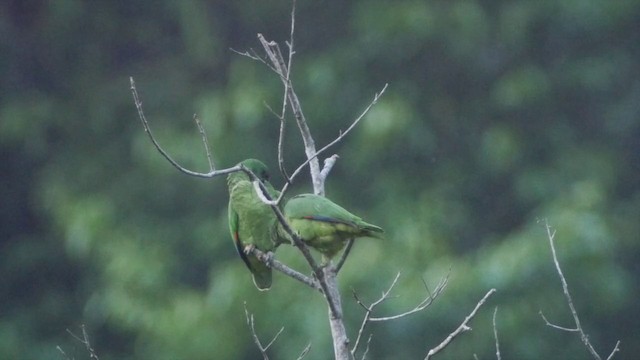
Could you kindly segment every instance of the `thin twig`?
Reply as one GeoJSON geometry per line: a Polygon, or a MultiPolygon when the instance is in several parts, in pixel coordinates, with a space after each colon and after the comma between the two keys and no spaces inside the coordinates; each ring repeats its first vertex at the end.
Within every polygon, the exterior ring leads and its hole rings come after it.
{"type": "Polygon", "coordinates": [[[311,343],[309,343],[303,350],[299,356],[298,356],[297,360],[302,360],[309,352],[311,347],[311,343]]]}
{"type": "Polygon", "coordinates": [[[607,358],[606,360],[610,360],[613,359],[614,354],[621,350],[619,348],[620,343],[619,339],[616,343],[614,348],[610,354],[607,358]]]}
{"type": "MultiPolygon", "coordinates": [[[[295,53],[294,48],[294,43],[295,21],[296,0],[292,1],[291,19],[290,34],[290,38],[287,43],[289,51],[287,65],[287,75],[290,74],[293,57],[295,53]]],[[[286,79],[289,80],[289,78],[286,79]]]]}
{"type": "Polygon", "coordinates": [[[546,325],[562,331],[571,332],[579,332],[579,329],[577,328],[569,328],[560,326],[552,323],[545,317],[544,313],[540,310],[539,313],[543,320],[545,321],[546,325]]]}
{"type": "MultiPolygon", "coordinates": [[[[267,41],[262,34],[258,34],[258,38],[264,49],[276,72],[279,76],[285,87],[285,95],[288,99],[288,101],[301,134],[307,159],[310,160],[310,169],[314,192],[319,195],[323,195],[324,191],[324,187],[320,180],[319,175],[320,169],[318,160],[315,156],[316,150],[315,143],[310,131],[299,100],[297,95],[294,90],[291,80],[288,76],[291,68],[291,64],[285,64],[283,57],[278,44],[272,41],[267,41]]],[[[295,12],[292,12],[292,23],[295,23],[295,12]]],[[[290,44],[293,44],[293,36],[290,40],[290,44]]],[[[290,50],[290,58],[292,55],[290,50]]]]}
{"type": "Polygon", "coordinates": [[[267,354],[267,351],[275,342],[284,329],[284,327],[281,328],[267,345],[262,345],[260,340],[255,329],[255,325],[254,318],[253,314],[249,313],[246,302],[244,302],[244,306],[246,321],[250,329],[254,342],[258,348],[260,352],[263,357],[263,360],[268,360],[269,358],[267,354]]]}
{"type": "Polygon", "coordinates": [[[284,149],[283,151],[286,125],[285,115],[284,113],[286,109],[286,95],[284,102],[282,112],[280,119],[280,125],[278,141],[278,163],[279,169],[282,175],[286,181],[286,183],[290,183],[290,179],[285,167],[284,160],[284,149]]]}
{"type": "MultiPolygon", "coordinates": [[[[198,177],[209,178],[234,172],[239,171],[241,167],[237,166],[229,168],[217,170],[211,170],[206,173],[196,172],[185,168],[175,161],[160,145],[153,134],[150,128],[142,107],[142,102],[140,101],[133,77],[130,77],[130,87],[138,114],[140,121],[141,121],[145,131],[155,147],[161,154],[168,161],[176,168],[180,171],[188,175],[198,177]]],[[[208,148],[208,143],[204,145],[208,148]]]]}
{"type": "Polygon", "coordinates": [[[374,98],[369,104],[363,111],[345,131],[341,131],[338,137],[334,140],[319,150],[314,156],[318,156],[326,150],[341,140],[360,122],[373,106],[377,103],[384,93],[388,86],[387,82],[382,89],[377,93],[375,93],[374,98]]]}
{"type": "Polygon", "coordinates": [[[381,295],[382,296],[369,305],[365,305],[359,298],[356,292],[352,290],[353,295],[356,301],[361,307],[365,309],[365,315],[359,329],[355,342],[351,351],[352,355],[354,356],[359,346],[366,327],[369,323],[374,322],[390,321],[404,317],[426,309],[442,292],[448,283],[449,273],[444,277],[440,281],[436,287],[435,291],[431,294],[425,282],[425,287],[427,290],[428,296],[423,299],[420,303],[410,310],[396,315],[384,317],[372,317],[373,312],[377,306],[390,298],[391,292],[399,280],[400,273],[397,273],[391,284],[381,295]]]}
{"type": "MultiPolygon", "coordinates": [[[[300,164],[290,176],[286,176],[287,180],[282,189],[279,198],[276,200],[277,204],[281,202],[290,185],[294,180],[308,164],[312,164],[310,170],[313,178],[318,177],[318,182],[322,183],[322,194],[324,194],[324,181],[334,163],[337,158],[330,160],[328,169],[326,162],[325,165],[326,170],[324,178],[321,173],[318,169],[317,175],[314,175],[314,162],[318,162],[318,156],[343,139],[364,117],[369,111],[378,101],[385,91],[389,84],[385,84],[381,91],[375,94],[373,99],[363,111],[359,117],[355,119],[349,127],[345,131],[341,131],[337,137],[318,151],[307,151],[307,160],[300,164]]],[[[333,156],[327,159],[328,160],[334,157],[333,156]]],[[[307,126],[305,130],[309,130],[307,126]]]]}
{"type": "Polygon", "coordinates": [[[368,338],[366,347],[361,359],[364,360],[365,360],[367,355],[370,348],[370,344],[373,336],[373,334],[370,334],[368,338]]]}
{"type": "Polygon", "coordinates": [[[193,117],[199,131],[205,150],[209,166],[209,172],[214,171],[215,167],[213,162],[209,145],[205,130],[197,114],[196,115],[195,113],[193,117]]]}
{"type": "Polygon", "coordinates": [[[282,103],[281,110],[280,114],[276,113],[267,103],[264,104],[267,109],[278,119],[280,123],[278,141],[278,161],[279,169],[287,184],[290,183],[290,179],[286,170],[284,163],[284,141],[286,125],[286,111],[288,102],[287,101],[287,90],[289,82],[289,70],[287,70],[285,86],[285,90],[282,103]]]}
{"type": "Polygon", "coordinates": [[[449,277],[449,272],[445,277],[440,280],[433,293],[429,293],[429,295],[420,302],[417,306],[410,310],[403,313],[391,316],[383,317],[374,317],[370,318],[370,322],[377,322],[388,321],[398,319],[412,314],[423,310],[432,304],[435,299],[441,294],[447,285],[449,277]]]}
{"type": "Polygon", "coordinates": [[[287,183],[291,182],[284,164],[284,153],[283,148],[285,132],[286,116],[285,118],[288,100],[289,85],[292,83],[290,78],[294,52],[294,42],[295,20],[296,0],[292,0],[292,4],[291,17],[290,38],[287,43],[288,47],[288,60],[286,66],[286,70],[284,78],[284,92],[280,120],[280,127],[278,143],[278,156],[279,168],[287,183]]]}
{"type": "Polygon", "coordinates": [[[347,240],[347,244],[343,252],[341,257],[336,266],[336,272],[339,272],[346,260],[346,259],[350,252],[352,248],[354,243],[354,238],[347,240]]]}
{"type": "Polygon", "coordinates": [[[60,346],[56,346],[56,349],[63,355],[66,360],[71,360],[60,346]]]}
{"type": "Polygon", "coordinates": [[[293,180],[307,164],[309,164],[312,159],[315,159],[332,146],[343,139],[364,117],[369,111],[379,100],[387,89],[388,85],[389,84],[385,84],[381,91],[375,94],[373,100],[369,104],[363,111],[360,116],[357,117],[345,131],[340,131],[339,135],[332,141],[313,154],[312,158],[309,158],[304,162],[292,173],[291,178],[293,182],[293,180]]]}
{"type": "MultiPolygon", "coordinates": [[[[84,324],[80,326],[82,334],[82,338],[78,336],[68,329],[66,331],[74,338],[83,344],[89,353],[90,359],[96,360],[100,360],[96,353],[91,344],[87,333],[85,325],[84,324]]],[[[59,351],[61,351],[66,357],[66,355],[63,350],[59,347],[58,346],[59,351]]]]}
{"type": "Polygon", "coordinates": [[[393,280],[387,290],[383,292],[380,298],[368,306],[361,301],[357,295],[356,291],[352,289],[352,293],[354,298],[359,305],[365,309],[365,315],[362,322],[360,327],[354,344],[351,350],[351,354],[355,357],[355,353],[357,352],[365,327],[369,324],[372,312],[377,305],[383,302],[388,298],[391,291],[395,286],[400,276],[400,272],[398,272],[393,280]]]}
{"type": "Polygon", "coordinates": [[[496,353],[496,358],[497,360],[501,360],[501,357],[499,345],[498,334],[496,322],[496,318],[498,307],[496,306],[494,310],[493,319],[492,324],[493,322],[493,329],[495,341],[496,353]]]}
{"type": "Polygon", "coordinates": [[[464,320],[458,328],[451,333],[438,345],[430,350],[426,355],[425,360],[427,360],[437,353],[441,351],[450,344],[453,339],[463,332],[469,331],[472,329],[468,326],[468,322],[474,317],[481,306],[485,303],[489,296],[493,294],[497,289],[490,289],[485,295],[477,304],[473,310],[464,320]]]}
{"type": "MultiPolygon", "coordinates": [[[[552,229],[547,220],[545,220],[545,225],[554,263],[562,284],[563,292],[572,315],[575,324],[575,328],[567,328],[550,323],[540,310],[539,313],[547,325],[560,330],[570,332],[579,332],[581,340],[595,360],[601,360],[600,356],[590,342],[589,337],[584,331],[583,329],[569,291],[568,284],[560,266],[557,256],[554,241],[556,231],[552,229]]],[[[615,353],[619,351],[619,345],[620,341],[618,341],[607,359],[611,359],[615,353]]]]}
{"type": "Polygon", "coordinates": [[[231,51],[239,55],[247,57],[253,60],[261,62],[271,70],[277,73],[277,70],[271,65],[267,62],[267,60],[257,54],[255,50],[250,48],[250,52],[248,51],[241,52],[232,48],[229,48],[231,51]]]}

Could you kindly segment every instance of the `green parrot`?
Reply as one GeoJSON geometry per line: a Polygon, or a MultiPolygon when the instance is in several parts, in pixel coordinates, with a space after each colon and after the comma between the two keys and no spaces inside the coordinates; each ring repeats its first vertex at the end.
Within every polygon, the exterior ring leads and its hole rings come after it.
{"type": "Polygon", "coordinates": [[[324,197],[312,194],[301,194],[290,199],[284,207],[284,214],[289,224],[305,243],[319,251],[327,261],[337,254],[345,245],[348,239],[363,237],[382,238],[383,229],[375,225],[370,224],[324,197]]]}
{"type": "MultiPolygon", "coordinates": [[[[238,171],[228,174],[227,181],[230,198],[228,207],[229,225],[231,235],[240,256],[251,272],[256,287],[261,291],[269,290],[272,283],[272,269],[267,266],[256,257],[245,253],[244,249],[248,246],[253,246],[264,252],[273,251],[281,241],[277,230],[278,222],[272,208],[261,200],[256,193],[249,175],[242,171],[238,171]]],[[[259,160],[247,159],[240,163],[253,172],[263,183],[269,195],[274,199],[278,197],[280,193],[268,182],[269,174],[267,166],[259,160]]]]}

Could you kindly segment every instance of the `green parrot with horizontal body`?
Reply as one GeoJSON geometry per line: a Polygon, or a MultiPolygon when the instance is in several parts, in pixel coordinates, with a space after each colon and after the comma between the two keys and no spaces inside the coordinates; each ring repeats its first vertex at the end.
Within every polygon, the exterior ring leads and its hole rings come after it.
{"type": "MultiPolygon", "coordinates": [[[[278,222],[272,208],[260,199],[248,174],[243,171],[238,171],[228,174],[227,181],[230,199],[228,207],[229,225],[231,235],[240,256],[252,274],[254,283],[259,290],[264,291],[270,289],[272,282],[272,269],[266,265],[254,256],[246,254],[244,250],[248,246],[253,246],[263,252],[272,252],[282,241],[277,232],[278,222]]],[[[269,174],[267,166],[259,160],[248,159],[243,161],[238,165],[243,165],[257,176],[263,183],[270,197],[275,200],[280,194],[269,182],[269,174]]]]}
{"type": "Polygon", "coordinates": [[[367,222],[326,198],[318,195],[310,194],[301,194],[290,199],[284,207],[284,214],[290,226],[306,244],[318,250],[325,258],[325,264],[346,245],[347,240],[362,237],[382,238],[383,229],[367,222]]]}

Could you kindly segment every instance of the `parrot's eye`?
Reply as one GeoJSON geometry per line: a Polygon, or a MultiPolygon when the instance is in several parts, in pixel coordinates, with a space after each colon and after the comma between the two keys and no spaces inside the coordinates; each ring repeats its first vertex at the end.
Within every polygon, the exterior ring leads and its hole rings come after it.
{"type": "Polygon", "coordinates": [[[268,181],[269,179],[269,174],[267,172],[263,172],[262,174],[262,178],[264,181],[268,181]]]}

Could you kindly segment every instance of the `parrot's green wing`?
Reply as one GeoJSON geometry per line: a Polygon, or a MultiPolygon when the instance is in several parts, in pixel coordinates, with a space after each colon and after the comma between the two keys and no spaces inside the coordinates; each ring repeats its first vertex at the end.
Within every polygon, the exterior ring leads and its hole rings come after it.
{"type": "MultiPolygon", "coordinates": [[[[245,247],[252,246],[263,252],[271,252],[278,244],[276,233],[276,226],[277,220],[272,209],[259,198],[252,182],[248,175],[241,171],[228,174],[227,180],[230,198],[228,207],[230,232],[238,253],[253,275],[254,282],[259,290],[268,290],[272,283],[272,269],[253,256],[245,254],[245,247]]],[[[268,170],[262,162],[251,158],[240,163],[256,175],[263,183],[269,195],[273,198],[277,197],[278,193],[268,181],[268,170]]]]}
{"type": "Polygon", "coordinates": [[[267,290],[271,287],[272,281],[272,270],[254,256],[248,256],[244,250],[245,246],[250,245],[249,243],[243,243],[243,242],[240,236],[239,225],[239,217],[233,208],[229,203],[228,212],[230,232],[237,251],[243,261],[249,269],[252,274],[254,283],[259,290],[267,290]]]}
{"type": "Polygon", "coordinates": [[[342,249],[348,239],[363,237],[369,237],[382,238],[383,231],[380,227],[366,222],[362,219],[324,197],[312,194],[303,194],[294,197],[288,201],[284,209],[284,214],[291,226],[305,242],[330,258],[342,249]]]}

